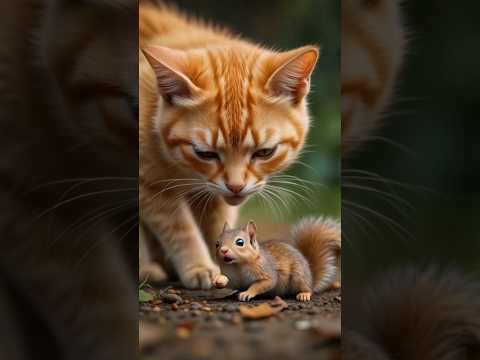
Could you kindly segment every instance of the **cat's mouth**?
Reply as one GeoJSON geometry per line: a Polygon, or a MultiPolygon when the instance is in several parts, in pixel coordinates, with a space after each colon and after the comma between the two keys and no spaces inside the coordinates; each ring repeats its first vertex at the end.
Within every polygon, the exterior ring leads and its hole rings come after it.
{"type": "Polygon", "coordinates": [[[235,195],[231,196],[224,196],[224,198],[228,205],[235,206],[239,205],[244,202],[247,198],[247,196],[235,195]]]}

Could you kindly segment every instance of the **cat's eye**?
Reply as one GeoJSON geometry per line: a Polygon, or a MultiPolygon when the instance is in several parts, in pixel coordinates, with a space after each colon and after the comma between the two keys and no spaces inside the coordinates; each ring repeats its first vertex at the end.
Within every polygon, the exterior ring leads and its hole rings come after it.
{"type": "Polygon", "coordinates": [[[261,159],[265,160],[271,158],[274,154],[277,148],[277,146],[270,148],[265,148],[255,151],[252,156],[252,159],[261,159]]]}
{"type": "Polygon", "coordinates": [[[219,248],[220,245],[218,241],[215,246],[217,247],[215,248],[219,248]]]}
{"type": "Polygon", "coordinates": [[[235,240],[235,244],[240,247],[243,247],[245,243],[244,239],[240,238],[239,238],[235,240]]]}
{"type": "Polygon", "coordinates": [[[204,151],[199,149],[195,146],[193,146],[193,150],[198,157],[204,160],[220,160],[219,154],[217,152],[211,151],[204,151]]]}

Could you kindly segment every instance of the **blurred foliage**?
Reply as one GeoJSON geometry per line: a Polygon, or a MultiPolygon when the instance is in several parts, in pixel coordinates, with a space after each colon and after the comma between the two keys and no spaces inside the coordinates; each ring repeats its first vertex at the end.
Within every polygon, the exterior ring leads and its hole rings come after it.
{"type": "Polygon", "coordinates": [[[180,0],[173,2],[187,12],[228,27],[254,41],[276,49],[286,50],[309,44],[321,44],[321,56],[312,80],[312,91],[309,98],[312,120],[312,126],[306,150],[299,162],[287,172],[313,183],[306,183],[312,193],[301,191],[299,187],[289,187],[290,191],[298,191],[302,194],[285,209],[280,200],[276,200],[278,210],[262,207],[259,199],[252,199],[244,208],[243,217],[256,219],[263,218],[263,222],[288,223],[308,214],[340,216],[340,153],[339,149],[340,135],[340,2],[333,0],[305,0],[247,1],[180,0]],[[301,196],[307,197],[309,201],[302,200],[301,196]]]}

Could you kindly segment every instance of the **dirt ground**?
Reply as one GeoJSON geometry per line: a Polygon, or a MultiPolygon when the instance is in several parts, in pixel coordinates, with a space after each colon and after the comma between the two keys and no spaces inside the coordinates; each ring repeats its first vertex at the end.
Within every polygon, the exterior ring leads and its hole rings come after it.
{"type": "Polygon", "coordinates": [[[173,360],[210,359],[226,359],[230,360],[253,359],[289,359],[306,360],[339,359],[341,290],[330,290],[320,295],[315,295],[311,301],[306,303],[299,302],[294,299],[283,299],[288,306],[282,310],[272,316],[261,319],[251,319],[240,313],[240,305],[251,307],[272,303],[272,299],[262,298],[253,300],[247,303],[240,303],[233,292],[229,289],[201,291],[184,290],[177,282],[145,289],[155,297],[149,301],[141,303],[139,315],[141,360],[164,359],[173,360]]]}

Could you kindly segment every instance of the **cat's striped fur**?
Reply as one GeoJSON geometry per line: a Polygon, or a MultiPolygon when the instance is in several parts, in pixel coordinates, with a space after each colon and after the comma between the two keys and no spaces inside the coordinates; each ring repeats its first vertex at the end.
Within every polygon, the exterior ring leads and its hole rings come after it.
{"type": "MultiPolygon", "coordinates": [[[[285,169],[295,161],[305,141],[309,126],[309,119],[306,98],[310,85],[310,78],[319,54],[317,46],[307,46],[285,52],[275,52],[196,20],[189,19],[175,10],[164,6],[141,5],[140,10],[140,204],[142,221],[158,239],[184,285],[193,288],[210,287],[212,276],[219,272],[211,257],[215,240],[226,221],[234,225],[239,204],[255,193],[263,190],[271,176],[285,169]]],[[[141,260],[141,275],[148,275],[143,271],[145,263],[141,260]]]]}

